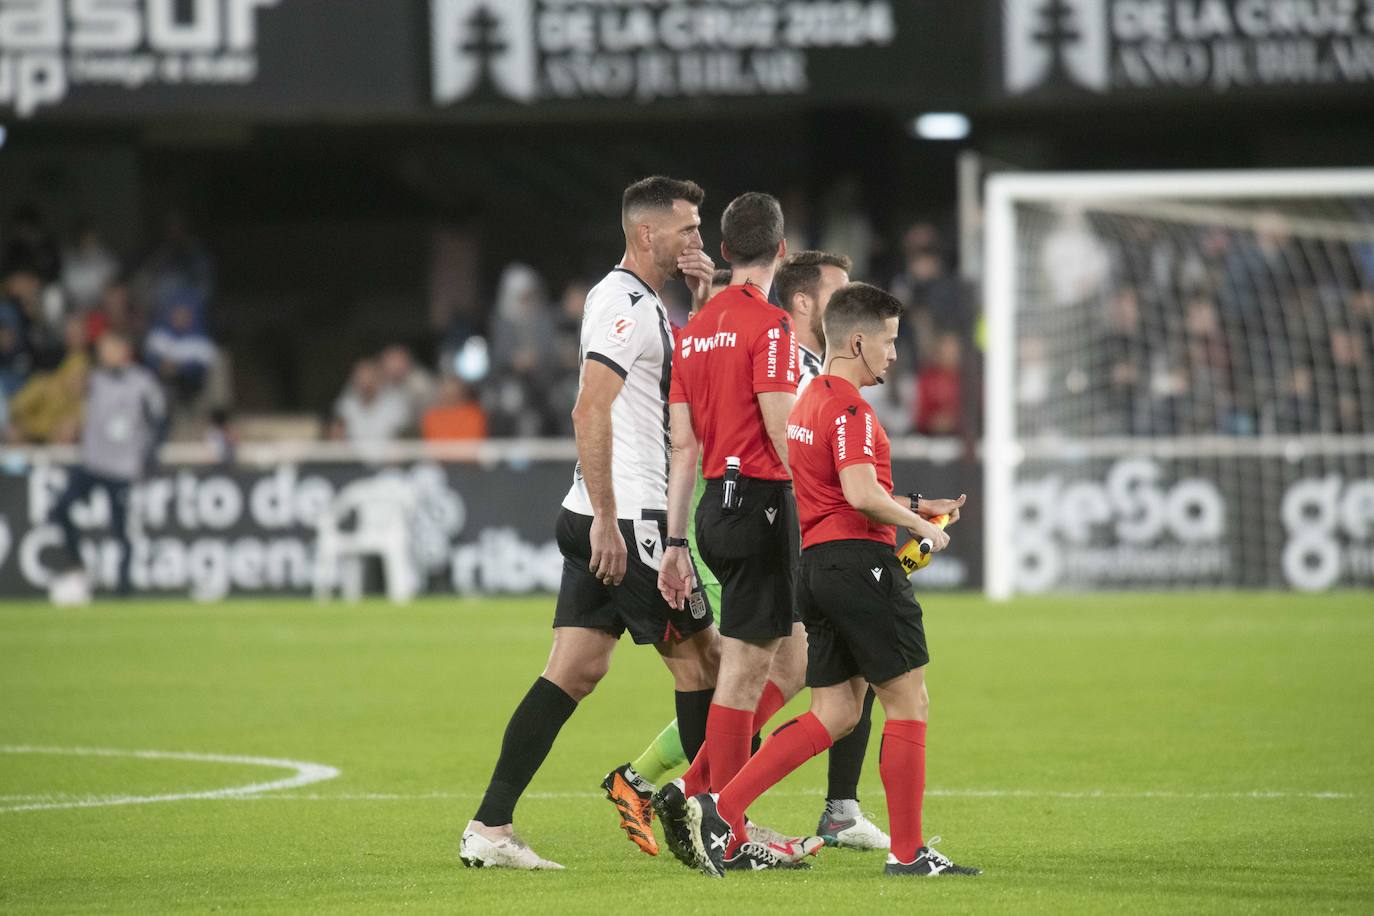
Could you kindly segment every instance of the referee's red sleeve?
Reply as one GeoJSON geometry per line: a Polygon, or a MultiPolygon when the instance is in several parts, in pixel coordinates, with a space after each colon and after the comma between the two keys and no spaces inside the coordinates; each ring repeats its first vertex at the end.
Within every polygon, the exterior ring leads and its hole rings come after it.
{"type": "Polygon", "coordinates": [[[790,330],[784,331],[779,323],[760,330],[750,347],[752,361],[753,389],[755,393],[776,392],[796,393],[797,387],[797,355],[794,335],[790,330]]]}
{"type": "Polygon", "coordinates": [[[837,418],[831,424],[830,440],[833,459],[837,472],[849,466],[865,464],[877,465],[876,450],[876,419],[868,404],[861,400],[856,404],[842,409],[837,418]]]}

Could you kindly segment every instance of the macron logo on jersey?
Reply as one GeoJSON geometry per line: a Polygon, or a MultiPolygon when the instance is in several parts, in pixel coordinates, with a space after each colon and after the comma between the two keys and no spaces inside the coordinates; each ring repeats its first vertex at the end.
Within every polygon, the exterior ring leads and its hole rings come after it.
{"type": "Polygon", "coordinates": [[[737,334],[733,332],[719,332],[714,335],[706,337],[698,337],[684,336],[681,340],[681,354],[684,359],[688,358],[693,352],[704,353],[719,348],[734,348],[737,344],[737,334]]]}

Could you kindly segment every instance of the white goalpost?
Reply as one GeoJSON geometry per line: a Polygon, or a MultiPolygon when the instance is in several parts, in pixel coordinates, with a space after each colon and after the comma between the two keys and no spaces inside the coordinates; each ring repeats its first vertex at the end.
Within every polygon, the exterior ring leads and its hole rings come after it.
{"type": "Polygon", "coordinates": [[[986,294],[985,583],[990,598],[1053,590],[1374,587],[1374,169],[1140,173],[1008,174],[989,178],[986,197],[986,294]]]}

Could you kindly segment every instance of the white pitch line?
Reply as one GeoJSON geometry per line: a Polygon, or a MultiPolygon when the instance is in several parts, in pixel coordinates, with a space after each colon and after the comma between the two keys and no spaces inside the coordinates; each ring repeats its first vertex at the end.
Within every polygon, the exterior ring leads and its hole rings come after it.
{"type": "MultiPolygon", "coordinates": [[[[40,810],[58,810],[192,800],[281,801],[390,801],[473,800],[482,798],[481,792],[362,793],[293,793],[289,791],[336,778],[341,772],[336,768],[321,764],[272,758],[165,751],[25,746],[0,746],[0,754],[23,754],[129,758],[155,760],[173,760],[270,767],[295,771],[292,776],[278,780],[204,791],[185,791],[147,796],[115,795],[104,796],[57,793],[22,795],[0,795],[0,803],[17,802],[0,808],[0,813],[40,810]]],[[[926,796],[957,798],[1014,798],[1084,800],[1137,800],[1278,799],[1345,800],[1369,797],[1363,794],[1328,791],[1311,792],[1270,790],[1210,792],[1082,790],[1070,791],[1022,789],[931,789],[926,790],[926,796]]],[[[584,800],[604,798],[603,792],[532,792],[523,796],[530,799],[557,800],[584,800]]],[[[768,793],[774,797],[821,797],[819,790],[785,790],[768,793]]]]}
{"type": "MultiPolygon", "coordinates": [[[[1116,792],[1101,790],[1077,791],[1057,791],[994,789],[928,789],[924,794],[928,797],[974,798],[1025,798],[1149,800],[1156,799],[1196,800],[1201,799],[1301,799],[1324,800],[1351,799],[1365,797],[1354,793],[1261,791],[1239,792],[1191,793],[1166,791],[1116,792]]],[[[483,797],[481,792],[431,792],[410,794],[384,793],[350,793],[330,794],[280,793],[269,796],[242,796],[240,800],[364,801],[476,800],[483,797]]],[[[576,800],[605,798],[604,793],[582,792],[535,792],[525,794],[524,798],[542,800],[576,800]]],[[[767,793],[767,797],[822,797],[822,792],[804,791],[774,791],[767,793]]]]}
{"type": "Polygon", "coordinates": [[[211,790],[142,796],[126,795],[91,797],[62,801],[35,801],[0,808],[0,813],[8,813],[39,810],[57,810],[209,799],[231,799],[299,788],[336,778],[341,772],[336,768],[322,764],[272,758],[148,750],[127,750],[100,748],[73,748],[26,746],[0,746],[0,754],[22,754],[130,758],[152,760],[173,760],[267,767],[294,771],[294,775],[271,781],[211,790]]]}

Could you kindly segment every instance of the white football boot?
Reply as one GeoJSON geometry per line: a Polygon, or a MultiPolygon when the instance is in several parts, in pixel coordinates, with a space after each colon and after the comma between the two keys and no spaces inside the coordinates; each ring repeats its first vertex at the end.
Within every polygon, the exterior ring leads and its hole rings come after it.
{"type": "Polygon", "coordinates": [[[460,847],[460,858],[464,866],[476,868],[507,868],[527,870],[563,870],[564,866],[542,858],[517,836],[513,834],[498,841],[491,840],[474,830],[474,822],[470,822],[462,836],[460,847]]]}
{"type": "Polygon", "coordinates": [[[820,818],[817,833],[824,838],[827,845],[857,850],[890,850],[890,838],[869,817],[859,810],[857,802],[847,801],[830,804],[820,818]]]}
{"type": "Polygon", "coordinates": [[[809,856],[815,855],[826,844],[821,836],[793,836],[747,821],[746,829],[750,842],[759,845],[785,863],[790,864],[800,863],[809,856]]]}

